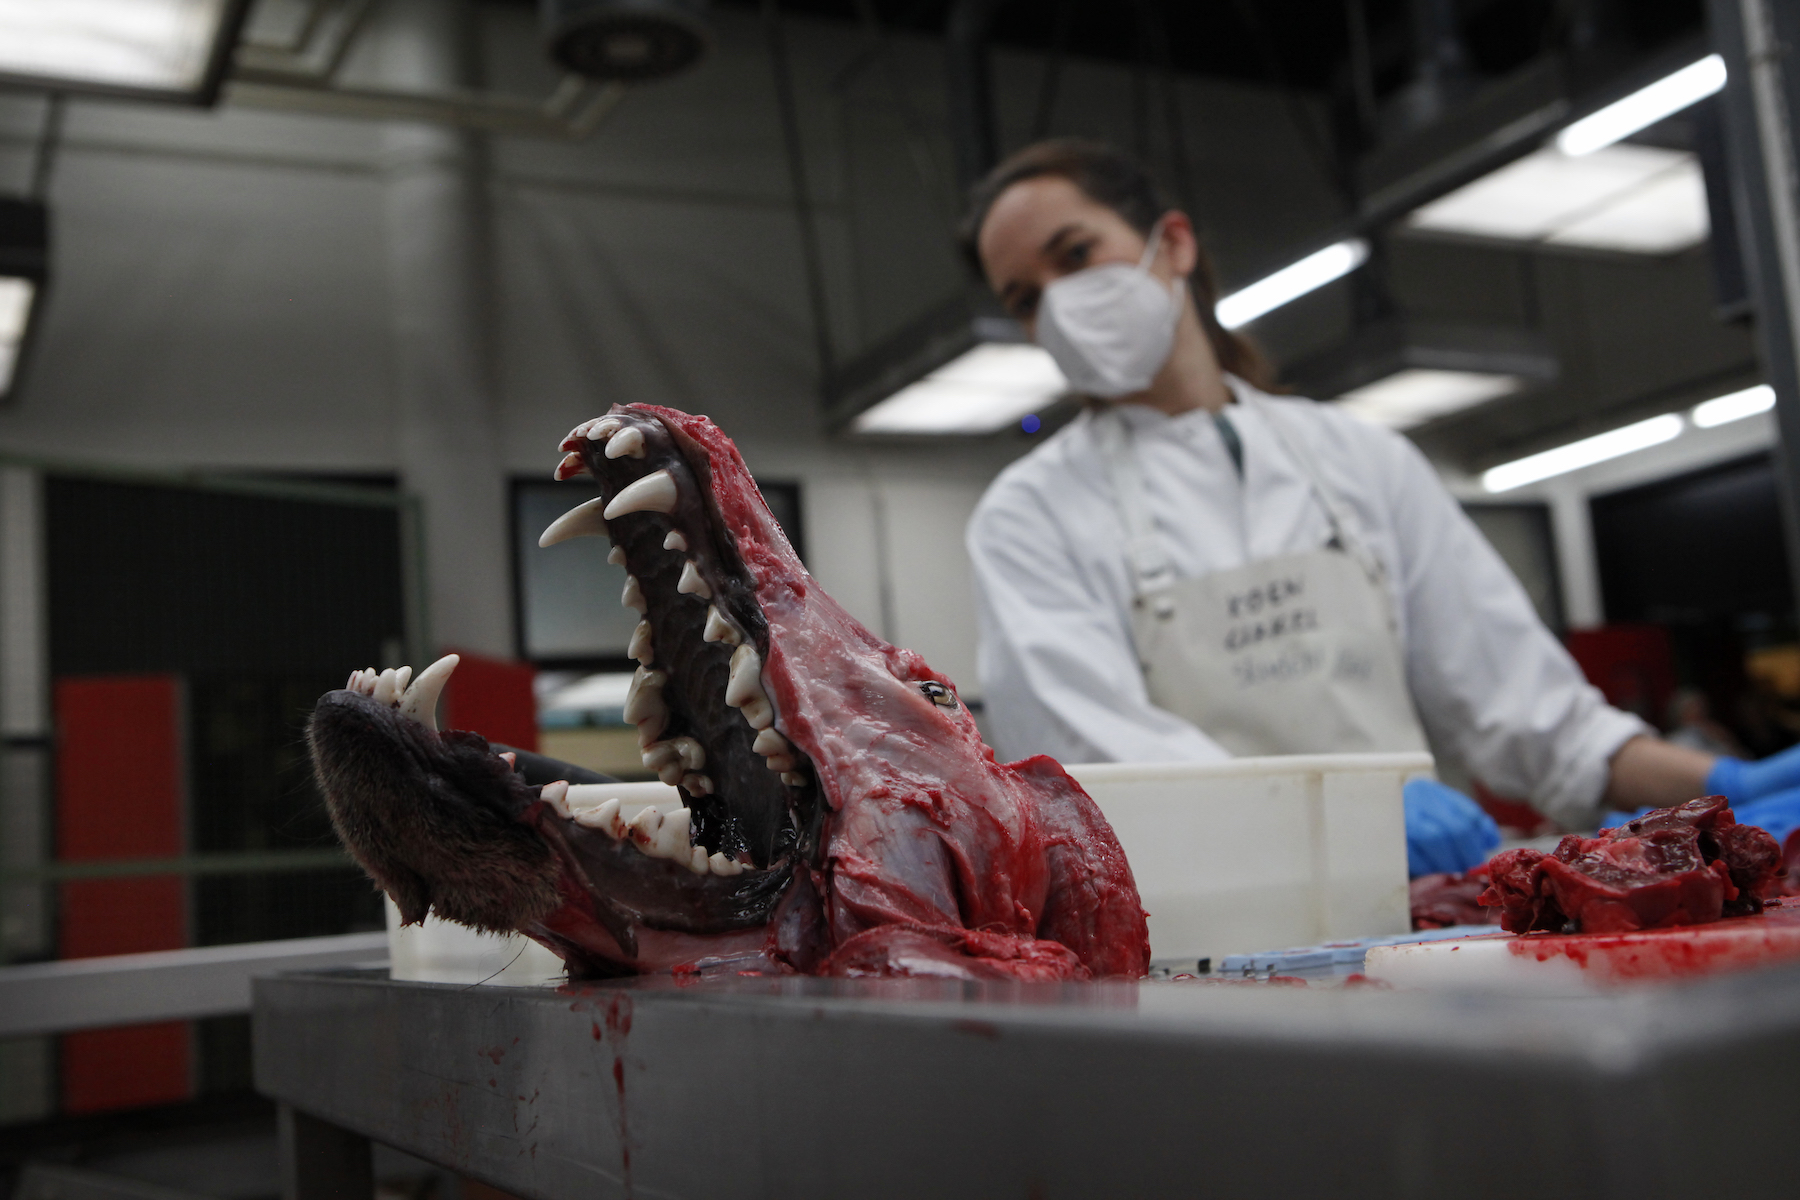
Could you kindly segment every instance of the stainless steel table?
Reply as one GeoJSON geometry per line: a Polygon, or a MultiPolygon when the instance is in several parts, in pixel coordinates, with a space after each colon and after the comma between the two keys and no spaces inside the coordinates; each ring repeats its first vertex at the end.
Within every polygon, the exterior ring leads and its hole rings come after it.
{"type": "Polygon", "coordinates": [[[383,971],[314,972],[258,980],[254,999],[257,1086],[281,1103],[294,1200],[367,1193],[367,1138],[390,1144],[525,1197],[1116,1197],[1146,1195],[1578,1196],[1641,1199],[1792,1194],[1800,1145],[1800,971],[1786,970],[1580,1000],[1173,982],[1023,986],[795,979],[649,980],[537,990],[389,982],[383,971]]]}

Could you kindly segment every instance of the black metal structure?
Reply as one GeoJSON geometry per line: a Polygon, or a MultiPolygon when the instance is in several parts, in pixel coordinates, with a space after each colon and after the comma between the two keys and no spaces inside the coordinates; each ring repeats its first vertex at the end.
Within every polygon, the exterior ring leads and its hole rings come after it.
{"type": "Polygon", "coordinates": [[[1795,172],[1800,160],[1800,129],[1794,117],[1800,110],[1800,64],[1794,56],[1800,43],[1800,10],[1779,0],[1709,0],[1708,14],[1717,48],[1726,60],[1729,76],[1722,103],[1735,209],[1765,380],[1775,389],[1780,446],[1778,458],[1790,567],[1800,582],[1800,431],[1800,203],[1795,172]]]}

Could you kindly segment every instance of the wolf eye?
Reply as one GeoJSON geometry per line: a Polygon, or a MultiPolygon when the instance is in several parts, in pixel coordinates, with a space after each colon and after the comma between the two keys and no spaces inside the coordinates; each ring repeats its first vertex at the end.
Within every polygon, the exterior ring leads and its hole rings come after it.
{"type": "Polygon", "coordinates": [[[927,681],[919,684],[920,689],[924,695],[938,705],[943,707],[954,708],[958,705],[955,694],[946,686],[935,681],[927,681]]]}

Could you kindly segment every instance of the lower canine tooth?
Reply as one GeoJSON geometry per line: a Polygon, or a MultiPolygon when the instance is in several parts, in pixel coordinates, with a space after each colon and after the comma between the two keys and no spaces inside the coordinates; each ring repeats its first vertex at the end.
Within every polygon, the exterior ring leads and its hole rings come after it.
{"type": "Polygon", "coordinates": [[[450,653],[425,668],[411,683],[399,703],[400,712],[433,730],[437,730],[435,710],[445,684],[459,662],[459,656],[450,653]]]}
{"type": "Polygon", "coordinates": [[[701,576],[692,560],[685,561],[677,586],[677,590],[679,594],[695,595],[703,599],[711,599],[712,589],[701,576]]]}
{"type": "Polygon", "coordinates": [[[648,665],[653,661],[652,636],[652,628],[648,620],[640,620],[633,632],[628,649],[628,656],[636,660],[641,664],[648,665]]]}

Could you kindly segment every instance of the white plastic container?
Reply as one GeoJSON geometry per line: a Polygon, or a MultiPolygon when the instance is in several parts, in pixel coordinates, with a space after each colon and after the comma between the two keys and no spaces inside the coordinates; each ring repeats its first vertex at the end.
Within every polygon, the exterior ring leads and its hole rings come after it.
{"type": "MultiPolygon", "coordinates": [[[[420,925],[402,926],[399,911],[391,900],[386,900],[390,978],[397,980],[501,986],[559,986],[565,979],[564,963],[551,951],[521,934],[489,935],[430,915],[420,925]]],[[[666,814],[682,806],[677,789],[659,782],[610,784],[607,795],[621,799],[621,810],[628,820],[644,807],[653,803],[666,814]]]]}
{"type": "Polygon", "coordinates": [[[1197,960],[1342,939],[1407,932],[1410,928],[1402,788],[1405,780],[1433,772],[1433,759],[1424,753],[1293,756],[1236,759],[1222,764],[1084,764],[1067,768],[1096,801],[1122,842],[1149,918],[1153,963],[1193,971],[1197,960]]]}

